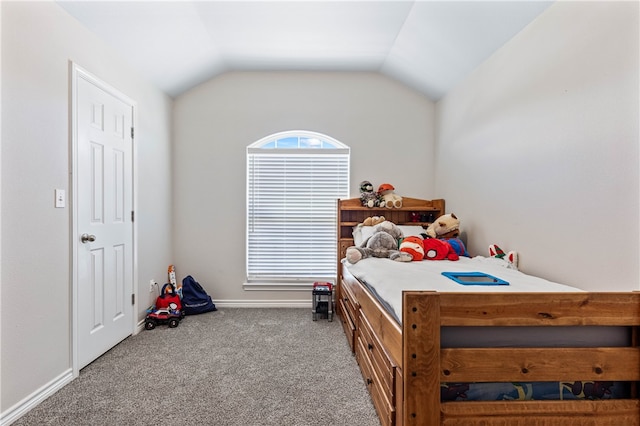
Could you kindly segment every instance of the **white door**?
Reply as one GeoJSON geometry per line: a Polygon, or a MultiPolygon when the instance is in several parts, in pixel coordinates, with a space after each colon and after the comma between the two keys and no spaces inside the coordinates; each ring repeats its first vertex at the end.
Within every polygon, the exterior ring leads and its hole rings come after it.
{"type": "Polygon", "coordinates": [[[132,133],[133,105],[118,93],[85,74],[75,72],[76,86],[74,103],[76,134],[75,180],[76,192],[75,228],[76,267],[75,302],[76,306],[77,368],[83,368],[133,332],[133,220],[132,216],[133,194],[133,137],[132,133]]]}

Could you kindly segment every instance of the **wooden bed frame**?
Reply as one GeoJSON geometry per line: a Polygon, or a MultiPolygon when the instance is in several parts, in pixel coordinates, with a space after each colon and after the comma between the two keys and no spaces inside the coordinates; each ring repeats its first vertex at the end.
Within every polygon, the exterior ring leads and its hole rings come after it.
{"type": "MultiPolygon", "coordinates": [[[[344,268],[339,268],[337,309],[350,345],[354,352],[382,424],[386,426],[421,425],[576,425],[640,426],[640,400],[637,392],[640,379],[640,292],[592,293],[443,293],[423,291],[403,291],[402,326],[384,309],[375,296],[344,268]],[[554,348],[444,348],[440,346],[441,327],[542,326],[546,327],[619,326],[630,327],[630,344],[626,347],[554,348]],[[504,401],[478,401],[440,402],[440,382],[498,382],[575,381],[631,381],[631,398],[614,400],[504,401]]],[[[339,227],[351,226],[356,199],[338,201],[339,227]],[[351,219],[348,224],[340,223],[347,216],[351,219]]],[[[343,235],[339,250],[344,250],[347,237],[343,235]]],[[[423,208],[433,202],[424,199],[423,208]]]]}

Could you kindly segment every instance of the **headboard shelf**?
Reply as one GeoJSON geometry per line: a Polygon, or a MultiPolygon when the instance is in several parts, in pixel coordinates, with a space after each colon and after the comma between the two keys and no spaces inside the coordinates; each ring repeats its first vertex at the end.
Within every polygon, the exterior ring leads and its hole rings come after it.
{"type": "Polygon", "coordinates": [[[392,208],[378,207],[370,208],[362,205],[359,198],[343,199],[339,200],[340,204],[339,211],[341,206],[343,210],[356,211],[360,210],[369,212],[372,211],[407,211],[412,212],[417,210],[432,211],[439,211],[444,209],[444,199],[427,200],[405,197],[403,197],[403,204],[401,208],[392,208]]]}
{"type": "Polygon", "coordinates": [[[347,248],[354,245],[352,233],[353,227],[363,222],[367,217],[376,216],[383,216],[388,220],[398,225],[414,225],[426,227],[432,223],[428,220],[423,220],[425,217],[434,219],[445,213],[445,203],[444,199],[427,200],[407,197],[403,197],[403,206],[400,208],[390,208],[380,207],[370,208],[362,206],[360,198],[339,199],[337,205],[338,229],[338,273],[340,276],[340,261],[344,256],[347,248]]]}

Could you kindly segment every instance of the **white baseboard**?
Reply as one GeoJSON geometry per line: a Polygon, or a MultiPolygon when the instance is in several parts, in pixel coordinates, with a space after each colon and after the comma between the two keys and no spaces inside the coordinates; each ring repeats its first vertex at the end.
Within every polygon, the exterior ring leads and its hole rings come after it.
{"type": "Polygon", "coordinates": [[[0,426],[7,426],[17,420],[21,417],[74,379],[72,369],[68,369],[57,377],[33,393],[4,412],[0,414],[0,426]]]}
{"type": "Polygon", "coordinates": [[[134,333],[134,335],[136,335],[145,329],[145,320],[144,318],[140,321],[139,321],[136,327],[136,329],[134,333]]]}

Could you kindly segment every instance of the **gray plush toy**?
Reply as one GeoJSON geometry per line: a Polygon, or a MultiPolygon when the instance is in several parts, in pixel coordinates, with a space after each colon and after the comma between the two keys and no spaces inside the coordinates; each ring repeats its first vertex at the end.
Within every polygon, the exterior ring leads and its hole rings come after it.
{"type": "Polygon", "coordinates": [[[375,226],[373,235],[363,242],[360,247],[349,247],[346,251],[346,259],[349,263],[354,264],[361,260],[369,257],[388,258],[395,261],[408,262],[412,261],[412,256],[408,253],[398,251],[398,240],[403,237],[402,231],[393,223],[389,221],[385,221],[375,226]]]}
{"type": "Polygon", "coordinates": [[[360,194],[361,204],[366,207],[372,208],[380,205],[382,199],[380,195],[373,190],[373,186],[370,181],[365,181],[360,182],[360,194]]]}

